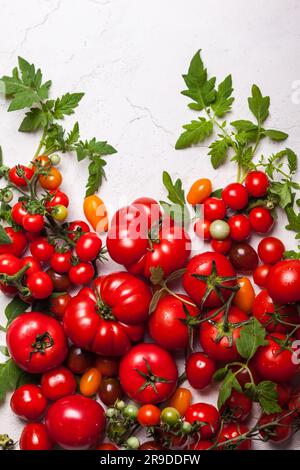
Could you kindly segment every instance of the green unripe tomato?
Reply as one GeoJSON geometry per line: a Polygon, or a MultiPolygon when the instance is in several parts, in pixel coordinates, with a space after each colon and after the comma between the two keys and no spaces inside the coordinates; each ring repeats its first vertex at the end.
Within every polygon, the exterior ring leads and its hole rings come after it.
{"type": "Polygon", "coordinates": [[[53,166],[55,166],[59,165],[61,161],[61,157],[57,154],[54,154],[50,156],[50,160],[53,166]]]}
{"type": "Polygon", "coordinates": [[[182,425],[182,429],[184,433],[189,433],[191,431],[192,427],[192,426],[189,422],[185,421],[184,421],[182,425]]]}
{"type": "Polygon", "coordinates": [[[124,409],[126,405],[124,401],[122,400],[118,400],[115,406],[116,406],[117,409],[120,410],[124,409]]]}
{"type": "Polygon", "coordinates": [[[230,229],[229,225],[226,221],[218,219],[212,222],[209,228],[210,234],[212,238],[218,240],[222,240],[226,239],[229,235],[230,233],[230,229]]]}
{"type": "Polygon", "coordinates": [[[131,436],[131,437],[127,439],[126,444],[127,448],[130,449],[135,450],[139,448],[140,444],[140,442],[138,438],[134,436],[131,436]]]}
{"type": "Polygon", "coordinates": [[[105,413],[108,418],[112,418],[114,416],[115,412],[114,408],[108,408],[105,413]]]}
{"type": "Polygon", "coordinates": [[[63,205],[58,205],[54,206],[53,210],[51,213],[52,217],[56,220],[59,221],[63,221],[67,218],[68,214],[68,209],[63,205]]]}
{"type": "Polygon", "coordinates": [[[124,416],[128,417],[132,419],[134,419],[136,418],[138,413],[138,409],[137,406],[133,405],[134,404],[130,404],[126,406],[123,411],[124,416]]]}
{"type": "Polygon", "coordinates": [[[172,426],[178,423],[180,419],[180,415],[177,409],[172,407],[167,407],[163,409],[161,413],[161,421],[165,424],[172,426]]]}
{"type": "Polygon", "coordinates": [[[13,197],[13,192],[9,189],[8,189],[4,191],[2,195],[2,201],[6,203],[8,203],[12,201],[13,197]]]}

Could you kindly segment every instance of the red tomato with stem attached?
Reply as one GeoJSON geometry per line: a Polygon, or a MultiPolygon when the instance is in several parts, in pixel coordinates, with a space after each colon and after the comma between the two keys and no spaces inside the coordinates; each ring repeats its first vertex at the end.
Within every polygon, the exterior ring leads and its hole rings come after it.
{"type": "Polygon", "coordinates": [[[39,214],[28,214],[23,217],[23,219],[22,224],[24,229],[29,232],[34,233],[38,233],[44,229],[44,219],[43,215],[39,214]]]}
{"type": "Polygon", "coordinates": [[[292,330],[297,325],[300,323],[300,317],[296,306],[293,305],[289,306],[280,306],[275,304],[265,288],[263,291],[259,292],[255,298],[253,306],[253,316],[257,318],[263,325],[268,332],[274,332],[285,333],[292,330]]]}
{"type": "Polygon", "coordinates": [[[23,220],[24,218],[28,213],[25,207],[23,202],[18,202],[14,204],[12,208],[11,213],[12,218],[15,223],[22,226],[23,224],[23,220]]]}
{"type": "Polygon", "coordinates": [[[71,240],[76,241],[79,239],[81,235],[85,233],[90,232],[90,229],[87,223],[81,220],[76,220],[71,222],[70,222],[68,226],[68,236],[71,240]]]}
{"type": "Polygon", "coordinates": [[[21,259],[22,268],[29,265],[29,268],[26,270],[25,275],[28,276],[39,271],[41,271],[42,268],[40,263],[35,257],[31,256],[26,256],[21,259]]]}
{"type": "Polygon", "coordinates": [[[92,264],[88,262],[79,262],[79,263],[71,267],[68,273],[71,283],[75,285],[85,285],[89,283],[90,283],[94,276],[95,272],[95,271],[92,264]]]}
{"type": "Polygon", "coordinates": [[[220,427],[221,420],[220,415],[217,409],[213,405],[205,403],[195,403],[188,408],[185,415],[185,420],[191,424],[198,422],[200,424],[198,434],[199,434],[201,440],[206,440],[212,438],[218,431],[220,427]]]}
{"type": "Polygon", "coordinates": [[[204,219],[205,219],[211,222],[218,219],[222,220],[225,218],[226,212],[226,208],[225,204],[222,199],[219,199],[215,197],[209,197],[204,201],[203,206],[204,219]]]}
{"type": "Polygon", "coordinates": [[[27,247],[27,239],[23,231],[19,230],[15,230],[11,227],[5,227],[4,229],[6,233],[6,234],[10,240],[10,243],[6,243],[0,244],[0,255],[3,254],[9,253],[14,255],[18,257],[22,256],[27,247]]]}
{"type": "Polygon", "coordinates": [[[70,206],[69,205],[69,199],[66,193],[63,192],[58,189],[54,190],[49,190],[50,199],[46,202],[45,206],[48,210],[58,205],[62,205],[66,207],[70,206]]]}
{"type": "Polygon", "coordinates": [[[77,255],[81,261],[86,261],[84,262],[92,261],[97,258],[101,250],[102,246],[102,242],[100,238],[99,238],[97,234],[92,232],[93,233],[86,233],[81,236],[77,242],[75,248],[77,255]]]}
{"type": "Polygon", "coordinates": [[[230,396],[221,407],[220,412],[225,418],[227,420],[233,421],[244,422],[249,416],[251,412],[252,408],[252,400],[248,396],[233,389],[230,396]]]}
{"type": "Polygon", "coordinates": [[[50,260],[50,264],[54,271],[61,274],[68,272],[72,266],[72,254],[69,250],[65,252],[55,252],[51,258],[50,260]]]}
{"type": "Polygon", "coordinates": [[[27,384],[19,387],[15,390],[11,398],[10,402],[10,406],[14,414],[21,418],[25,420],[33,421],[37,420],[42,417],[46,409],[48,402],[40,387],[36,385],[32,384],[27,384]]]}
{"type": "Polygon", "coordinates": [[[236,449],[240,451],[243,450],[250,450],[252,445],[250,439],[241,440],[240,436],[249,432],[249,428],[246,425],[237,423],[228,423],[223,426],[217,439],[217,444],[225,443],[217,448],[219,450],[236,449]]]}
{"type": "Polygon", "coordinates": [[[42,262],[46,262],[50,260],[55,251],[54,246],[48,242],[47,238],[43,237],[39,237],[31,242],[29,247],[32,255],[34,257],[39,261],[42,262]]]}
{"type": "Polygon", "coordinates": [[[30,181],[33,175],[35,170],[32,168],[27,167],[23,165],[17,165],[13,167],[9,170],[8,176],[9,180],[18,187],[27,186],[27,182],[26,179],[30,181]]]}
{"type": "Polygon", "coordinates": [[[263,414],[260,418],[258,422],[260,426],[268,426],[261,430],[260,429],[260,434],[263,438],[267,438],[270,442],[279,443],[285,442],[287,440],[292,436],[292,423],[293,417],[285,412],[275,413],[267,415],[263,414]]]}

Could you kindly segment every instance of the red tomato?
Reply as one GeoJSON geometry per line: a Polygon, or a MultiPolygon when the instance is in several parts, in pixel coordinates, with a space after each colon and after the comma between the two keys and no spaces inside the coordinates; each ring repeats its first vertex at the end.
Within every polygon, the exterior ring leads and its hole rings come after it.
{"type": "Polygon", "coordinates": [[[201,219],[199,219],[195,222],[194,227],[194,231],[197,236],[202,239],[207,241],[211,239],[210,230],[210,228],[211,222],[207,220],[201,219]]]}
{"type": "MultiPolygon", "coordinates": [[[[194,256],[187,265],[185,274],[183,276],[183,286],[185,290],[195,303],[199,305],[203,302],[203,298],[207,295],[209,286],[211,286],[210,292],[206,299],[205,298],[204,306],[209,307],[219,306],[223,304],[222,300],[217,296],[216,287],[224,285],[228,286],[232,286],[237,282],[232,279],[235,277],[235,272],[231,264],[224,255],[213,252],[204,252],[204,253],[194,256]],[[197,279],[196,275],[207,276],[206,280],[197,279]],[[214,274],[214,266],[216,272],[214,274]]],[[[229,289],[220,289],[222,295],[225,300],[229,298],[230,294],[229,289]]]]}
{"type": "Polygon", "coordinates": [[[76,248],[75,248],[77,255],[81,261],[86,261],[84,262],[92,261],[97,258],[101,250],[102,246],[102,242],[96,233],[84,233],[79,239],[76,244],[76,248]]]}
{"type": "Polygon", "coordinates": [[[20,439],[20,450],[39,450],[37,451],[46,450],[51,450],[54,445],[48,434],[45,424],[39,423],[28,423],[23,429],[20,439]]]}
{"type": "Polygon", "coordinates": [[[201,352],[196,352],[189,356],[186,362],[186,373],[187,379],[189,383],[192,387],[196,389],[201,390],[207,387],[212,382],[213,376],[217,368],[215,362],[205,354],[201,352]]]}
{"type": "Polygon", "coordinates": [[[246,242],[238,242],[240,243],[235,243],[230,251],[229,255],[229,259],[235,269],[240,272],[249,273],[253,272],[257,267],[259,260],[256,252],[250,244],[246,242]]]}
{"type": "Polygon", "coordinates": [[[300,291],[299,287],[300,283],[300,260],[286,260],[279,262],[271,268],[268,278],[267,283],[267,288],[270,295],[276,303],[282,304],[291,303],[300,301],[300,291]]]}
{"type": "Polygon", "coordinates": [[[29,266],[29,267],[26,271],[26,276],[28,276],[39,271],[41,271],[41,265],[39,261],[32,256],[24,256],[21,261],[22,267],[30,265],[29,266]]]}
{"type": "Polygon", "coordinates": [[[285,247],[281,240],[275,237],[264,237],[260,242],[258,246],[258,254],[263,263],[270,264],[274,264],[281,260],[283,254],[285,250],[285,247]]]}
{"type": "Polygon", "coordinates": [[[290,349],[282,348],[282,342],[286,340],[286,336],[283,334],[275,332],[267,336],[268,344],[259,348],[254,357],[255,363],[255,367],[258,373],[263,379],[278,382],[288,382],[295,377],[295,376],[299,371],[299,364],[296,364],[293,360],[293,354],[290,349]]]}
{"type": "Polygon", "coordinates": [[[213,405],[204,403],[195,403],[188,408],[185,415],[185,420],[192,424],[196,422],[204,424],[199,427],[198,433],[200,438],[204,440],[212,438],[218,431],[220,427],[220,421],[221,423],[220,415],[218,411],[213,405]]]}
{"type": "Polygon", "coordinates": [[[50,264],[54,271],[61,274],[64,273],[68,272],[72,266],[72,255],[70,251],[66,251],[68,252],[55,252],[51,258],[50,260],[50,264]]]}
{"type": "Polygon", "coordinates": [[[44,373],[41,378],[41,389],[45,397],[46,397],[50,400],[55,401],[65,396],[73,394],[75,392],[77,385],[75,377],[71,371],[65,367],[61,366],[44,373]]]}
{"type": "Polygon", "coordinates": [[[79,262],[79,263],[71,267],[68,273],[70,281],[75,285],[83,285],[87,284],[92,280],[95,273],[94,269],[91,263],[79,262]]]}
{"type": "Polygon", "coordinates": [[[36,233],[40,232],[44,227],[44,217],[40,214],[28,214],[23,217],[23,226],[25,230],[29,232],[36,233]]]}
{"type": "Polygon", "coordinates": [[[296,416],[300,414],[300,390],[298,389],[296,389],[292,394],[292,395],[289,401],[288,408],[290,411],[294,411],[293,415],[297,415],[296,416]]]}
{"type": "Polygon", "coordinates": [[[276,384],[276,389],[278,396],[278,403],[280,407],[284,408],[288,408],[289,403],[291,398],[292,391],[292,387],[290,384],[286,383],[278,383],[280,384],[276,384]]]}
{"type": "Polygon", "coordinates": [[[264,234],[268,232],[269,232],[273,225],[274,221],[274,220],[269,210],[263,207],[256,207],[252,209],[251,210],[249,214],[249,219],[252,229],[256,232],[260,234],[264,234]]]}
{"type": "Polygon", "coordinates": [[[300,317],[297,310],[296,306],[275,306],[273,301],[269,295],[267,290],[263,289],[256,297],[253,306],[253,315],[263,324],[267,331],[271,332],[275,331],[281,333],[285,333],[292,330],[294,325],[300,324],[300,317]],[[288,323],[286,324],[280,322],[280,321],[288,323]],[[290,326],[287,324],[291,324],[290,326]]]}
{"type": "Polygon", "coordinates": [[[53,283],[49,275],[43,271],[39,271],[31,274],[27,277],[27,286],[29,290],[31,295],[36,299],[43,299],[48,297],[52,294],[53,290],[53,283]]]}
{"type": "Polygon", "coordinates": [[[224,219],[226,214],[226,208],[225,204],[222,199],[219,199],[215,197],[209,197],[204,201],[203,206],[204,219],[205,219],[211,222],[218,219],[224,219]]]}
{"type": "Polygon", "coordinates": [[[66,207],[70,206],[69,205],[69,199],[67,195],[63,192],[58,189],[54,190],[50,190],[49,193],[51,197],[49,201],[46,202],[45,207],[49,209],[50,207],[50,209],[58,205],[62,205],[66,207]]]}
{"type": "Polygon", "coordinates": [[[90,229],[87,223],[83,221],[79,220],[75,220],[75,221],[70,222],[68,226],[68,236],[71,240],[75,241],[79,239],[82,234],[85,233],[90,232],[90,229]]]}
{"type": "Polygon", "coordinates": [[[246,215],[242,214],[237,214],[229,218],[228,222],[230,229],[230,237],[235,241],[242,241],[247,239],[250,235],[251,231],[251,227],[249,219],[246,215]]]}
{"type": "Polygon", "coordinates": [[[225,417],[227,421],[230,420],[234,421],[243,422],[248,418],[251,412],[252,408],[252,400],[248,396],[233,389],[232,390],[230,397],[226,400],[224,404],[220,410],[221,414],[225,417]]]}
{"type": "Polygon", "coordinates": [[[195,319],[199,314],[199,309],[183,302],[186,301],[192,302],[190,298],[181,294],[177,294],[183,299],[182,301],[172,295],[167,295],[160,299],[155,310],[150,317],[149,324],[149,332],[154,341],[161,346],[169,350],[176,350],[185,349],[189,343],[189,329],[193,329],[195,319]],[[169,334],[171,330],[173,334],[169,334]]]}
{"type": "Polygon", "coordinates": [[[230,250],[232,246],[232,241],[230,237],[227,238],[223,240],[219,240],[213,239],[211,242],[211,246],[214,251],[221,254],[227,254],[230,250]]]}
{"type": "MultiPolygon", "coordinates": [[[[239,336],[242,325],[237,327],[235,324],[239,324],[248,320],[248,314],[234,306],[229,308],[228,322],[228,329],[224,327],[224,311],[222,311],[215,316],[211,321],[204,322],[200,324],[199,337],[200,343],[205,353],[211,358],[222,363],[237,361],[240,357],[236,347],[236,341],[239,336]]],[[[207,317],[211,317],[218,309],[207,312],[207,317]]]]}
{"type": "Polygon", "coordinates": [[[84,450],[96,444],[104,430],[105,424],[105,416],[104,411],[101,405],[93,399],[79,395],[70,395],[60,399],[50,406],[46,418],[46,425],[49,435],[53,441],[65,449],[74,450],[84,450]]]}
{"type": "Polygon", "coordinates": [[[121,359],[119,372],[121,385],[127,396],[139,403],[144,404],[156,404],[166,400],[175,390],[178,378],[178,373],[176,363],[169,353],[157,345],[148,343],[142,343],[135,346],[121,359]]]}
{"type": "Polygon", "coordinates": [[[290,438],[292,434],[292,415],[286,416],[286,412],[279,413],[275,413],[267,415],[263,414],[258,421],[260,426],[265,425],[263,426],[269,425],[260,431],[260,435],[265,439],[268,438],[269,442],[280,443],[284,442],[290,438]],[[277,424],[272,424],[275,420],[277,424]]]}
{"type": "Polygon", "coordinates": [[[243,450],[251,450],[251,439],[246,439],[239,442],[239,436],[248,432],[249,428],[243,424],[228,423],[224,425],[221,430],[216,442],[221,443],[225,444],[219,447],[218,446],[218,450],[236,449],[240,451],[243,450]]]}
{"type": "Polygon", "coordinates": [[[222,192],[222,198],[225,204],[234,211],[238,211],[242,209],[247,206],[248,202],[248,193],[246,189],[242,184],[238,183],[231,183],[224,188],[222,192]]]}
{"type": "Polygon", "coordinates": [[[12,358],[17,364],[21,368],[30,373],[42,373],[59,365],[63,362],[67,354],[67,341],[62,327],[58,321],[50,317],[39,312],[26,312],[14,319],[8,328],[6,338],[8,349],[12,358]]]}
{"type": "Polygon", "coordinates": [[[88,368],[92,367],[94,360],[94,355],[91,353],[73,345],[69,348],[69,351],[66,363],[68,368],[75,374],[83,374],[88,368]]]}
{"type": "Polygon", "coordinates": [[[142,406],[138,409],[137,420],[141,426],[146,426],[148,427],[158,425],[160,422],[160,417],[161,413],[160,409],[156,406],[151,404],[147,404],[142,406]]]}
{"type": "Polygon", "coordinates": [[[9,276],[13,276],[21,270],[23,266],[22,264],[22,260],[21,260],[12,254],[7,253],[9,254],[4,254],[0,255],[0,274],[5,274],[9,276]]]}
{"type": "Polygon", "coordinates": [[[267,192],[269,185],[269,181],[267,176],[264,172],[260,171],[252,171],[250,172],[249,172],[245,180],[245,185],[248,192],[251,196],[256,197],[256,198],[265,196],[267,192]]]}
{"type": "Polygon", "coordinates": [[[14,204],[12,208],[11,213],[12,218],[15,223],[22,226],[23,224],[24,215],[25,217],[28,213],[25,207],[23,202],[18,202],[14,204]]]}
{"type": "Polygon", "coordinates": [[[257,285],[262,288],[265,288],[267,285],[267,281],[268,277],[271,267],[272,266],[267,264],[263,264],[261,265],[260,265],[254,270],[253,275],[253,279],[256,285],[257,285]]]}
{"type": "Polygon", "coordinates": [[[27,182],[26,179],[30,181],[34,173],[34,169],[32,168],[27,167],[23,165],[17,165],[13,167],[9,170],[8,176],[10,181],[18,187],[27,186],[27,182]]]}
{"type": "Polygon", "coordinates": [[[55,295],[50,298],[50,311],[60,320],[63,318],[66,308],[71,299],[71,296],[67,293],[65,294],[55,295]]]}
{"type": "Polygon", "coordinates": [[[30,242],[30,251],[31,253],[38,261],[43,262],[49,261],[52,256],[53,255],[55,250],[53,245],[51,245],[45,237],[40,237],[30,242]]]}
{"type": "Polygon", "coordinates": [[[5,231],[11,241],[11,243],[5,244],[0,244],[0,255],[3,254],[9,253],[19,257],[22,255],[27,247],[27,240],[25,235],[23,231],[17,231],[15,230],[11,227],[5,227],[5,231]]]}
{"type": "Polygon", "coordinates": [[[10,403],[11,408],[14,413],[15,414],[22,419],[32,421],[37,420],[42,417],[42,416],[46,410],[47,404],[47,400],[44,394],[42,393],[41,388],[36,385],[32,384],[23,385],[16,389],[11,398],[10,403]]]}

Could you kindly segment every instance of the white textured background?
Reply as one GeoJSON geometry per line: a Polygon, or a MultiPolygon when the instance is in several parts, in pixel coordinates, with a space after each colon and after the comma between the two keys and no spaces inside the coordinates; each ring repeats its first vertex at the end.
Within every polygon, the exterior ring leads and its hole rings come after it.
{"type": "MultiPolygon", "coordinates": [[[[271,95],[271,114],[268,125],[286,131],[290,136],[287,145],[299,153],[300,135],[300,99],[293,89],[300,78],[299,47],[300,2],[296,0],[187,0],[98,0],[0,0],[0,75],[10,73],[19,55],[41,67],[45,78],[53,80],[53,97],[68,91],[85,91],[86,95],[76,113],[76,118],[69,118],[67,126],[79,119],[82,136],[106,139],[118,149],[118,154],[110,157],[107,168],[108,182],[102,186],[101,195],[111,209],[122,202],[129,202],[138,196],[145,195],[160,198],[165,195],[161,182],[161,173],[166,168],[174,177],[182,177],[185,188],[199,176],[210,176],[217,187],[231,181],[235,173],[234,168],[227,165],[225,170],[213,171],[206,155],[207,145],[184,151],[174,151],[174,144],[180,132],[180,126],[194,117],[193,112],[187,109],[187,100],[179,93],[183,88],[182,73],[186,72],[190,59],[197,49],[201,48],[207,69],[220,80],[232,72],[236,100],[234,117],[249,118],[246,101],[252,83],[257,83],[265,94],[271,95]]],[[[37,144],[36,136],[16,133],[23,113],[6,113],[7,105],[0,100],[0,143],[4,151],[5,163],[29,162],[37,144]]],[[[71,156],[66,156],[62,168],[65,177],[63,187],[70,193],[72,200],[72,214],[81,217],[86,168],[85,163],[77,164],[71,156]]],[[[22,424],[11,414],[7,403],[0,407],[0,433],[7,432],[17,441],[22,424]]],[[[285,240],[288,248],[294,248],[293,235],[284,231],[285,220],[281,217],[274,232],[285,240]]],[[[299,436],[288,444],[291,449],[300,446],[299,436]]],[[[262,148],[266,155],[274,148],[265,141],[262,148]]],[[[202,394],[202,398],[212,402],[214,398],[209,391],[202,394]]],[[[5,307],[6,299],[1,298],[1,308],[5,307]]]]}

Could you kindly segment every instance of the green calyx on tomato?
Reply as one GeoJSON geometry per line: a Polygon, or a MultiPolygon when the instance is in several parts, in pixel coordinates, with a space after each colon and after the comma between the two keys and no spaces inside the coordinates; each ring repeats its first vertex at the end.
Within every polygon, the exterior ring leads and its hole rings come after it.
{"type": "Polygon", "coordinates": [[[107,305],[100,299],[99,298],[96,305],[96,309],[103,319],[108,320],[116,320],[113,314],[112,313],[112,308],[107,305]]]}
{"type": "Polygon", "coordinates": [[[35,340],[32,344],[32,350],[30,353],[30,360],[32,356],[32,355],[36,353],[44,354],[46,349],[47,349],[53,346],[54,342],[54,341],[51,335],[46,331],[44,333],[37,335],[35,340]]]}
{"type": "Polygon", "coordinates": [[[149,386],[151,386],[155,393],[158,393],[157,386],[156,388],[156,383],[171,383],[172,381],[167,379],[163,377],[158,376],[153,373],[150,365],[147,359],[143,358],[145,365],[146,365],[147,373],[144,372],[137,368],[133,369],[141,376],[145,379],[145,383],[141,385],[138,391],[139,392],[143,391],[144,390],[149,386]]]}

